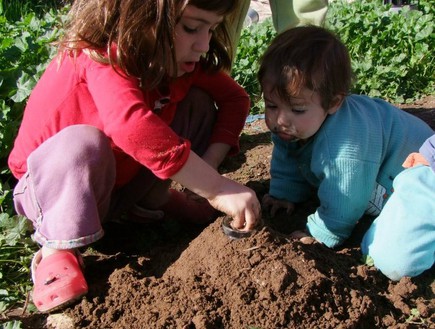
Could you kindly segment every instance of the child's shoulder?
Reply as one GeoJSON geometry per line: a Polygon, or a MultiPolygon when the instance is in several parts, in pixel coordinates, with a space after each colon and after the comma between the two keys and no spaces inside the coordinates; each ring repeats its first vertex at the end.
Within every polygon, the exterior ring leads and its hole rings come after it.
{"type": "Polygon", "coordinates": [[[345,120],[353,120],[358,119],[357,122],[363,124],[366,122],[370,122],[371,124],[382,123],[384,127],[387,122],[392,124],[400,122],[400,124],[409,125],[413,126],[422,123],[422,120],[411,114],[399,108],[393,104],[383,99],[364,95],[351,94],[346,97],[341,107],[336,113],[340,114],[336,117],[345,120]]]}
{"type": "Polygon", "coordinates": [[[397,119],[393,118],[399,110],[389,103],[382,100],[369,97],[362,95],[352,95],[347,96],[344,100],[340,108],[333,114],[329,115],[319,131],[316,135],[316,146],[320,145],[323,149],[327,143],[329,151],[334,151],[341,152],[344,147],[364,153],[370,148],[375,141],[380,141],[385,135],[385,129],[389,130],[397,119]],[[388,117],[387,121],[384,117],[388,117]]]}
{"type": "Polygon", "coordinates": [[[380,110],[381,109],[388,109],[394,111],[400,111],[400,109],[395,106],[387,101],[383,99],[375,97],[371,97],[366,95],[351,94],[347,96],[346,95],[344,104],[351,109],[361,109],[365,110],[376,109],[380,110]]]}

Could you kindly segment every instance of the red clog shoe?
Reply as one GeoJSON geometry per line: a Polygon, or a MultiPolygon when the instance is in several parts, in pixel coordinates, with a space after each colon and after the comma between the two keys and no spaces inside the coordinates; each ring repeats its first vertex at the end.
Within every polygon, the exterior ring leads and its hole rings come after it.
{"type": "Polygon", "coordinates": [[[77,300],[88,292],[88,287],[81,268],[81,254],[68,251],[60,251],[43,258],[40,250],[35,255],[32,261],[32,278],[34,285],[32,296],[33,301],[37,309],[41,312],[48,312],[56,310],[77,300]]]}

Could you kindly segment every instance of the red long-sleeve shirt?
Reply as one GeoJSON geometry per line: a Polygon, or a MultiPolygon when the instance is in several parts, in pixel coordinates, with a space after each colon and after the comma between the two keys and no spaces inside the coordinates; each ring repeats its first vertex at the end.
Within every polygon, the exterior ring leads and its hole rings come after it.
{"type": "Polygon", "coordinates": [[[239,136],[249,110],[249,98],[245,91],[230,77],[222,72],[211,74],[205,72],[198,66],[192,74],[182,76],[169,86],[169,103],[165,105],[163,111],[158,115],[153,112],[155,102],[162,97],[157,90],[144,90],[140,87],[138,79],[124,77],[116,73],[110,65],[104,65],[91,60],[85,53],[81,53],[74,59],[68,56],[59,63],[56,58],[52,61],[34,89],[28,101],[14,147],[9,157],[9,167],[16,178],[20,178],[27,170],[26,161],[31,152],[47,139],[69,125],[86,124],[97,127],[110,138],[117,162],[117,185],[122,185],[131,179],[142,165],[148,168],[157,176],[163,179],[169,178],[180,170],[187,160],[190,150],[190,142],[180,137],[169,127],[179,102],[184,98],[191,87],[196,86],[208,93],[215,101],[218,107],[217,119],[210,143],[220,142],[230,144],[232,154],[238,151],[239,136]]]}

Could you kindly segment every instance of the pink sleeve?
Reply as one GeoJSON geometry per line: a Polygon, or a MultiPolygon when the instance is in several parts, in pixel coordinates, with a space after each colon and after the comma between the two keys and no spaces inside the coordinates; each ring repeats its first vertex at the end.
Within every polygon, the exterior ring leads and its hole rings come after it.
{"type": "Polygon", "coordinates": [[[90,94],[94,100],[102,122],[104,132],[113,140],[114,144],[137,161],[149,169],[158,177],[164,179],[169,178],[180,170],[186,162],[190,152],[190,145],[189,141],[182,139],[160,118],[151,111],[150,107],[145,104],[142,92],[136,79],[123,77],[116,73],[110,66],[96,64],[89,59],[91,68],[86,69],[86,77],[90,94]]]}

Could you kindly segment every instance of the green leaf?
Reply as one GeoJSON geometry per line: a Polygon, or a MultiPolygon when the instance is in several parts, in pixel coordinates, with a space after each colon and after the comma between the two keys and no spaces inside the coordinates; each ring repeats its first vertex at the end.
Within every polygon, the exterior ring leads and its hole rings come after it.
{"type": "Polygon", "coordinates": [[[374,261],[371,256],[367,255],[363,255],[362,258],[362,263],[368,266],[374,266],[374,261]]]}
{"type": "MultiPolygon", "coordinates": [[[[15,321],[11,321],[3,323],[2,326],[3,329],[21,329],[22,327],[22,323],[21,321],[13,320],[15,321]]],[[[1,303],[0,305],[1,307],[1,303]]]]}
{"type": "Polygon", "coordinates": [[[17,88],[18,88],[15,94],[11,98],[14,102],[19,103],[23,102],[24,101],[28,98],[30,94],[37,82],[37,81],[34,76],[32,76],[24,72],[22,72],[21,76],[18,78],[17,83],[17,88]]]}

